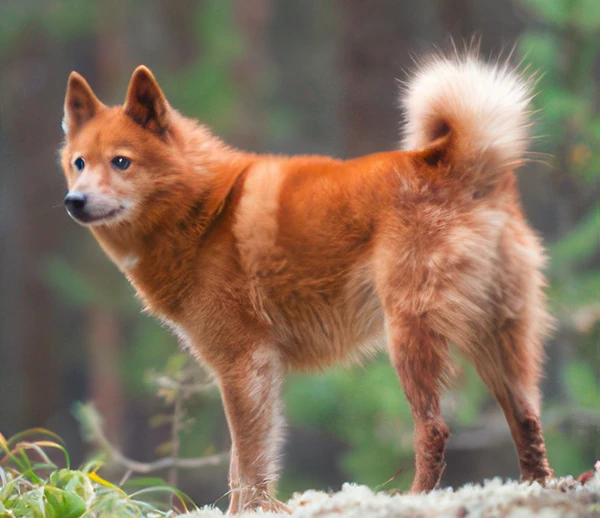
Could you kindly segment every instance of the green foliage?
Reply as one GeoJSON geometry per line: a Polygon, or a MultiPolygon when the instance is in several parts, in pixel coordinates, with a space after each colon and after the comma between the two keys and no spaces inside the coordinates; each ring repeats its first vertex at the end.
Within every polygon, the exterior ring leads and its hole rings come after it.
{"type": "Polygon", "coordinates": [[[83,2],[79,0],[23,0],[19,1],[10,0],[0,3],[0,52],[10,48],[10,44],[29,30],[44,30],[52,37],[66,40],[87,35],[94,27],[94,23],[98,14],[98,5],[94,2],[83,2]]]}
{"type": "Polygon", "coordinates": [[[557,476],[577,475],[590,468],[593,463],[593,459],[587,458],[585,446],[580,437],[577,441],[572,433],[565,433],[565,431],[555,427],[551,427],[544,430],[544,436],[546,443],[548,454],[548,459],[557,476]]]}
{"type": "MultiPolygon", "coordinates": [[[[545,27],[526,33],[521,40],[520,51],[532,68],[544,72],[536,90],[535,107],[541,110],[538,132],[542,134],[545,149],[556,156],[555,175],[557,182],[569,181],[579,189],[582,197],[600,187],[600,154],[596,150],[600,148],[600,111],[597,101],[597,86],[594,79],[597,60],[600,56],[600,13],[594,0],[519,0],[545,23],[545,27]]],[[[583,216],[557,241],[549,247],[551,258],[552,299],[563,312],[572,313],[585,306],[599,302],[600,277],[596,269],[588,267],[600,250],[600,206],[593,202],[583,216]]]]}
{"type": "Polygon", "coordinates": [[[479,419],[483,405],[489,397],[487,390],[472,365],[462,358],[457,358],[456,360],[459,366],[459,386],[461,388],[456,395],[456,404],[453,410],[455,418],[457,424],[465,427],[476,425],[479,419]]]}
{"type": "Polygon", "coordinates": [[[115,267],[104,262],[102,257],[103,265],[108,266],[108,273],[101,269],[102,275],[95,275],[78,270],[67,260],[58,256],[52,256],[46,260],[43,267],[42,274],[47,284],[59,294],[66,304],[75,308],[102,307],[117,311],[123,311],[135,314],[139,313],[139,304],[133,296],[131,288],[115,267]],[[114,276],[116,282],[106,282],[110,276],[114,276]]]}
{"type": "Polygon", "coordinates": [[[45,277],[48,284],[59,292],[70,305],[79,306],[89,307],[96,299],[96,294],[89,279],[74,269],[64,260],[58,257],[55,257],[48,260],[46,266],[45,277]]]}
{"type": "Polygon", "coordinates": [[[600,409],[600,385],[590,364],[584,362],[576,361],[566,366],[564,373],[565,383],[570,396],[577,405],[581,407],[596,410],[600,409]]]}
{"type": "Polygon", "coordinates": [[[573,28],[584,34],[593,33],[600,29],[600,13],[596,0],[520,0],[526,6],[542,20],[555,30],[560,29],[573,28]]]}
{"type": "Polygon", "coordinates": [[[338,368],[325,373],[312,376],[293,376],[286,390],[287,411],[291,422],[303,426],[311,426],[334,435],[350,446],[342,461],[342,465],[354,481],[375,486],[382,484],[396,473],[400,465],[399,459],[404,458],[404,464],[410,466],[408,459],[411,453],[412,421],[410,411],[396,376],[388,361],[381,359],[364,368],[358,367],[347,370],[338,368]]]}
{"type": "MultiPolygon", "coordinates": [[[[552,267],[554,271],[560,271],[589,261],[600,249],[600,205],[589,210],[587,214],[576,224],[572,228],[564,238],[551,246],[549,250],[552,258],[552,267]]],[[[597,296],[600,291],[596,291],[597,296]]]]}
{"type": "Polygon", "coordinates": [[[566,18],[565,1],[563,0],[524,0],[523,3],[528,6],[534,11],[544,20],[550,23],[557,24],[561,24],[565,22],[566,18]]]}
{"type": "Polygon", "coordinates": [[[151,426],[169,426],[171,431],[169,440],[157,447],[157,452],[162,455],[169,455],[173,457],[192,457],[199,454],[206,455],[216,453],[212,441],[219,421],[212,417],[222,413],[221,403],[215,384],[198,364],[196,360],[186,353],[171,354],[162,370],[151,369],[146,372],[146,382],[151,390],[161,398],[164,404],[163,410],[152,417],[151,426]]]}
{"type": "Polygon", "coordinates": [[[129,394],[137,398],[147,398],[149,394],[155,394],[154,385],[151,379],[151,373],[157,372],[157,366],[168,365],[169,359],[172,355],[178,355],[176,347],[176,341],[171,332],[159,326],[152,317],[140,316],[135,319],[130,338],[130,346],[124,353],[121,369],[129,394]]]}
{"type": "Polygon", "coordinates": [[[238,29],[235,24],[233,13],[233,1],[211,1],[196,10],[195,24],[197,28],[196,33],[201,36],[204,52],[201,59],[185,70],[162,81],[163,86],[172,104],[185,113],[192,114],[219,134],[227,134],[236,122],[236,101],[239,96],[231,77],[233,65],[243,52],[243,48],[238,29]]]}
{"type": "Polygon", "coordinates": [[[96,472],[99,466],[93,463],[78,470],[71,469],[68,453],[57,436],[45,430],[35,429],[17,435],[7,440],[0,433],[0,517],[29,518],[90,518],[104,516],[129,518],[133,516],[146,517],[162,517],[174,516],[174,512],[169,504],[161,504],[147,499],[154,494],[168,492],[169,495],[175,495],[181,505],[187,510],[186,499],[181,493],[163,484],[152,487],[145,487],[129,494],[119,487],[101,478],[96,472]],[[66,468],[60,468],[51,458],[52,449],[58,451],[64,456],[66,468]],[[41,435],[42,439],[30,440],[41,435]]]}
{"type": "MultiPolygon", "coordinates": [[[[413,472],[412,445],[413,423],[410,410],[397,377],[387,357],[382,356],[367,365],[349,369],[337,368],[327,372],[309,376],[294,375],[288,384],[285,396],[289,421],[299,426],[308,426],[333,435],[349,446],[341,462],[351,481],[369,485],[374,488],[385,484],[386,490],[395,487],[405,489],[409,486],[413,472]]],[[[459,378],[459,391],[454,401],[454,414],[457,422],[463,425],[475,424],[479,415],[481,406],[488,396],[474,370],[464,362],[459,362],[462,368],[459,378]]]]}
{"type": "MultiPolygon", "coordinates": [[[[565,396],[549,404],[560,416],[563,408],[597,412],[600,407],[600,385],[592,362],[598,363],[598,320],[600,300],[600,273],[596,264],[600,248],[600,207],[592,194],[600,189],[600,108],[597,101],[596,67],[600,54],[600,11],[596,0],[517,0],[542,22],[539,28],[525,34],[521,41],[520,50],[526,61],[544,73],[536,89],[535,107],[541,110],[538,132],[543,135],[541,150],[555,155],[553,175],[557,185],[570,185],[572,198],[563,200],[578,217],[575,221],[561,222],[569,228],[550,247],[550,298],[561,323],[566,324],[571,341],[577,345],[576,354],[582,358],[586,356],[591,362],[576,359],[565,365],[562,372],[565,396]],[[577,330],[589,336],[576,335],[577,330]]],[[[572,412],[573,417],[561,421],[546,430],[549,459],[558,474],[579,473],[591,464],[590,454],[598,456],[592,425],[583,426],[577,422],[577,412],[572,412]]]]}
{"type": "MultiPolygon", "coordinates": [[[[600,154],[594,151],[600,147],[600,112],[596,101],[595,68],[600,51],[600,13],[595,2],[564,0],[521,0],[546,23],[547,27],[525,35],[521,40],[520,50],[532,67],[545,72],[537,87],[536,107],[541,109],[540,128],[547,149],[556,155],[557,179],[568,178],[583,192],[596,190],[600,181],[600,154]]],[[[590,286],[598,287],[597,272],[584,268],[600,250],[600,208],[596,203],[564,236],[550,247],[554,300],[572,311],[599,298],[590,286]]]]}

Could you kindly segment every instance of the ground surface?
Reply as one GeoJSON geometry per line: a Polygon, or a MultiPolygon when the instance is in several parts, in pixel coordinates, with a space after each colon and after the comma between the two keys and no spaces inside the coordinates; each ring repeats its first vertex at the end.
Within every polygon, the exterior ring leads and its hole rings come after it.
{"type": "MultiPolygon", "coordinates": [[[[530,485],[516,482],[504,482],[498,479],[488,481],[481,485],[468,485],[456,490],[444,489],[421,495],[374,493],[366,487],[346,483],[339,493],[328,494],[311,490],[294,496],[288,503],[293,517],[312,518],[337,518],[341,516],[353,518],[395,518],[436,517],[485,518],[502,517],[519,518],[534,517],[547,518],[570,517],[600,517],[600,460],[596,465],[595,471],[583,485],[570,477],[560,478],[549,482],[545,488],[536,483],[530,485]]],[[[190,518],[217,518],[222,516],[221,510],[212,508],[206,508],[185,517],[190,518]]],[[[244,513],[242,517],[271,516],[290,516],[256,512],[244,513]]]]}

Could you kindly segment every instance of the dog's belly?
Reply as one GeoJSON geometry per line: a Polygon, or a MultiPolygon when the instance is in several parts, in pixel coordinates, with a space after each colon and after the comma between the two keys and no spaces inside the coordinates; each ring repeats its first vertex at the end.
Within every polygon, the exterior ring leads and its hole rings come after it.
{"type": "Polygon", "coordinates": [[[337,363],[351,363],[360,360],[363,356],[373,355],[383,343],[384,327],[380,301],[369,284],[359,284],[354,286],[350,284],[340,293],[334,296],[314,290],[293,291],[275,304],[265,304],[270,321],[270,327],[273,340],[290,366],[295,369],[302,370],[321,369],[337,363]]]}

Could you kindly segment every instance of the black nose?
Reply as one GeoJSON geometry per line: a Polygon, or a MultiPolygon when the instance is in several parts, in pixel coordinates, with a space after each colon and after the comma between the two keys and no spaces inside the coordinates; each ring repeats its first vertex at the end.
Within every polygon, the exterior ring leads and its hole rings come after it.
{"type": "Polygon", "coordinates": [[[85,214],[85,208],[87,199],[87,195],[77,192],[71,192],[66,195],[64,201],[65,205],[69,214],[75,218],[80,219],[83,214],[85,214]]]}

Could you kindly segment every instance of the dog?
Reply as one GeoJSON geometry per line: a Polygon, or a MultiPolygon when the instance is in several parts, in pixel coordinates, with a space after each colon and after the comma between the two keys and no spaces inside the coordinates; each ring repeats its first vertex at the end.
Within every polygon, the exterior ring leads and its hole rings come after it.
{"type": "Polygon", "coordinates": [[[172,109],[149,69],[141,65],[133,73],[123,106],[109,107],[100,102],[84,78],[74,71],[69,77],[64,105],[62,163],[69,190],[63,203],[73,220],[88,227],[111,260],[122,270],[149,311],[175,332],[181,342],[216,376],[232,438],[229,513],[250,509],[285,510],[272,494],[278,475],[284,423],[280,390],[287,372],[316,370],[362,357],[384,341],[414,416],[415,471],[412,492],[430,491],[437,486],[445,466],[444,453],[449,430],[440,413],[440,395],[452,378],[451,344],[470,360],[504,412],[516,446],[523,480],[543,481],[552,475],[540,424],[540,380],[543,339],[551,327],[544,294],[544,253],[538,237],[523,218],[514,173],[524,163],[529,140],[531,81],[507,64],[483,62],[475,53],[428,57],[415,71],[400,97],[407,116],[402,149],[345,160],[321,156],[281,156],[246,153],[227,146],[204,126],[172,109]]]}

